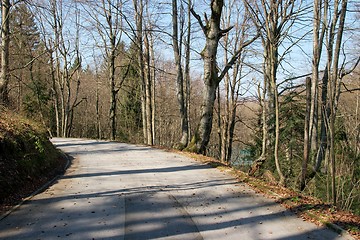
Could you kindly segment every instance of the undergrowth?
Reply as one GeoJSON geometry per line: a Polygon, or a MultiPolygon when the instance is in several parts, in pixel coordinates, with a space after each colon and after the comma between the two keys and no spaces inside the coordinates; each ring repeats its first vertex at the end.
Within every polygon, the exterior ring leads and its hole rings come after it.
{"type": "Polygon", "coordinates": [[[52,172],[58,167],[59,154],[49,140],[46,130],[36,123],[31,121],[20,115],[10,111],[1,110],[0,114],[0,204],[11,195],[27,187],[52,172]]]}

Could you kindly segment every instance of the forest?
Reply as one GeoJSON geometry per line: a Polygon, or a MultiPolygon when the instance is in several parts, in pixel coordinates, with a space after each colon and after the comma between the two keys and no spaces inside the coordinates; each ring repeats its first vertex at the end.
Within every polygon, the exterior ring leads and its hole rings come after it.
{"type": "Polygon", "coordinates": [[[1,35],[0,112],[6,109],[22,114],[46,127],[49,137],[71,137],[116,140],[129,143],[164,146],[211,156],[226,164],[279,185],[288,187],[331,203],[342,209],[360,214],[360,37],[360,4],[355,0],[282,0],[276,1],[260,0],[36,0],[1,0],[1,35]]]}

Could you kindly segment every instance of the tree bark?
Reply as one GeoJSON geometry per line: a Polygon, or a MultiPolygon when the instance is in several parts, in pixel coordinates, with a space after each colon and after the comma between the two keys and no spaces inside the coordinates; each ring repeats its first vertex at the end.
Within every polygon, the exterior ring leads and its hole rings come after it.
{"type": "Polygon", "coordinates": [[[151,63],[152,68],[151,75],[151,102],[152,110],[151,117],[152,115],[151,121],[152,141],[153,144],[156,144],[156,98],[156,76],[155,59],[154,40],[152,33],[148,33],[150,34],[150,43],[151,63]]]}
{"type": "Polygon", "coordinates": [[[304,149],[302,166],[302,170],[300,184],[299,188],[301,192],[302,191],[304,190],[306,184],[306,180],[307,168],[309,160],[310,148],[311,144],[310,139],[309,124],[310,118],[311,112],[310,114],[311,100],[311,80],[310,78],[306,78],[306,109],[305,113],[304,134],[304,149]]]}
{"type": "Polygon", "coordinates": [[[145,100],[146,122],[147,140],[147,144],[149,145],[153,145],[153,141],[152,122],[152,95],[151,72],[150,51],[150,46],[149,39],[148,37],[149,33],[145,33],[144,42],[145,51],[144,51],[145,71],[146,69],[145,82],[145,100]]]}
{"type": "Polygon", "coordinates": [[[184,78],[181,59],[181,47],[179,43],[178,22],[178,13],[177,0],[172,0],[172,26],[173,30],[172,39],[174,56],[176,69],[177,96],[181,121],[181,139],[179,145],[176,147],[182,150],[187,146],[188,142],[188,136],[189,132],[188,123],[188,119],[186,106],[186,102],[184,88],[184,78]]]}
{"type": "MultiPolygon", "coordinates": [[[[97,139],[101,139],[102,138],[101,129],[101,123],[100,118],[101,120],[100,110],[99,87],[99,82],[98,77],[97,77],[96,84],[96,101],[95,105],[96,115],[96,129],[97,139]]],[[[96,76],[98,76],[97,72],[96,75],[96,76]]]]}
{"type": "Polygon", "coordinates": [[[319,69],[319,65],[322,49],[322,38],[320,35],[321,11],[321,0],[314,0],[313,7],[314,11],[313,20],[313,52],[312,63],[311,96],[311,100],[309,121],[309,125],[308,132],[310,144],[310,153],[316,150],[317,146],[318,132],[317,134],[318,116],[318,89],[319,69]]]}
{"type": "Polygon", "coordinates": [[[220,26],[222,10],[224,4],[223,0],[211,0],[211,16],[209,20],[205,14],[205,26],[200,16],[191,8],[191,12],[197,20],[206,38],[205,46],[201,54],[204,64],[204,77],[203,81],[205,86],[203,96],[203,101],[201,107],[201,118],[194,135],[187,149],[198,153],[205,154],[207,146],[209,142],[212,129],[213,113],[214,104],[216,97],[216,91],[221,81],[239,57],[244,48],[249,45],[258,38],[259,34],[240,45],[238,50],[225,65],[224,69],[222,70],[220,74],[217,66],[217,52],[220,39],[233,28],[221,29],[220,26]]]}
{"type": "MultiPolygon", "coordinates": [[[[233,36],[225,35],[223,39],[223,43],[225,51],[224,56],[224,62],[229,62],[229,53],[238,54],[238,58],[234,63],[232,69],[232,74],[227,74],[224,76],[225,98],[225,104],[222,123],[222,136],[220,161],[230,163],[232,156],[232,147],[236,122],[236,118],[238,103],[239,92],[241,84],[243,64],[244,56],[247,54],[242,51],[239,52],[238,49],[245,40],[245,37],[249,31],[247,22],[249,18],[246,11],[242,20],[236,15],[241,13],[239,12],[235,12],[236,20],[234,28],[235,32],[233,36]]],[[[226,8],[227,15],[223,19],[223,28],[230,28],[231,19],[232,19],[233,8],[238,9],[238,6],[236,2],[229,0],[226,8]]]]}
{"type": "MultiPolygon", "coordinates": [[[[224,84],[225,102],[222,119],[221,116],[220,102],[221,104],[220,97],[220,90],[218,89],[219,94],[218,95],[219,99],[218,100],[219,109],[218,110],[219,117],[218,118],[219,145],[220,153],[220,161],[227,162],[228,158],[229,131],[230,111],[230,102],[232,97],[230,91],[230,76],[228,72],[224,77],[224,84]]],[[[225,51],[224,52],[224,62],[229,62],[228,52],[230,51],[229,46],[230,45],[229,40],[229,36],[225,35],[223,39],[223,43],[225,51]]],[[[230,27],[230,20],[231,16],[230,12],[232,11],[230,9],[231,7],[229,3],[228,9],[229,13],[223,17],[223,28],[227,28],[230,27]]]]}
{"type": "Polygon", "coordinates": [[[1,38],[2,42],[1,47],[1,59],[0,92],[0,104],[4,104],[2,105],[6,106],[9,104],[9,99],[8,86],[10,78],[9,71],[9,58],[10,36],[10,30],[9,26],[10,18],[10,0],[2,0],[2,15],[1,38]]]}
{"type": "MultiPolygon", "coordinates": [[[[331,134],[330,141],[330,160],[332,172],[332,196],[333,204],[335,205],[337,204],[336,181],[336,169],[335,146],[335,125],[337,105],[338,100],[340,96],[340,90],[339,88],[342,80],[339,74],[339,59],[343,33],[345,24],[345,20],[347,9],[347,0],[343,0],[340,8],[339,17],[338,30],[337,30],[333,62],[332,79],[330,86],[330,114],[329,133],[331,134]]],[[[337,1],[335,1],[335,8],[337,11],[337,1]]],[[[336,20],[335,22],[334,26],[336,24],[336,20]]]]}
{"type": "MultiPolygon", "coordinates": [[[[262,141],[262,147],[260,156],[254,161],[249,170],[248,173],[250,176],[254,176],[254,175],[260,168],[267,158],[268,138],[268,131],[267,116],[268,118],[267,110],[266,95],[267,89],[267,85],[268,83],[266,75],[264,73],[263,80],[263,90],[261,93],[260,86],[259,84],[258,89],[259,102],[261,109],[261,119],[262,141]]],[[[265,73],[265,64],[263,64],[263,70],[265,73]]]]}
{"type": "Polygon", "coordinates": [[[214,103],[216,98],[216,89],[218,88],[219,82],[217,63],[216,59],[218,46],[220,38],[224,35],[224,31],[220,29],[220,23],[223,4],[223,0],[211,0],[211,15],[210,20],[206,19],[206,24],[204,25],[199,15],[198,15],[192,10],[193,14],[198,21],[204,33],[206,40],[205,46],[201,54],[204,64],[204,81],[205,87],[203,95],[203,101],[201,107],[201,119],[191,143],[188,149],[205,155],[206,149],[209,142],[212,128],[213,114],[214,103]]]}
{"type": "Polygon", "coordinates": [[[285,185],[285,177],[282,172],[281,165],[280,167],[279,155],[278,150],[279,152],[280,131],[280,124],[279,120],[280,114],[279,97],[276,84],[275,83],[273,79],[272,81],[273,86],[275,101],[275,138],[274,153],[275,163],[278,175],[279,175],[279,184],[281,185],[285,185]]]}
{"type": "Polygon", "coordinates": [[[190,51],[191,37],[191,0],[188,0],[187,17],[188,15],[187,22],[187,32],[185,44],[185,69],[184,73],[185,81],[185,103],[186,117],[186,121],[188,125],[188,134],[187,144],[189,143],[190,137],[191,128],[190,117],[190,93],[191,89],[190,76],[190,59],[191,55],[190,51]]]}
{"type": "Polygon", "coordinates": [[[142,123],[143,131],[144,143],[147,144],[149,136],[148,135],[147,127],[146,104],[146,93],[145,95],[146,84],[144,68],[145,67],[143,55],[144,55],[143,42],[143,5],[142,0],[133,0],[133,4],[135,13],[135,21],[136,25],[135,38],[135,42],[137,49],[138,71],[139,76],[140,80],[141,102],[142,123]]]}
{"type": "MultiPolygon", "coordinates": [[[[328,149],[329,153],[329,162],[331,165],[331,175],[332,199],[335,205],[337,200],[336,191],[336,186],[335,177],[336,173],[335,160],[335,144],[334,140],[335,136],[335,125],[337,104],[340,94],[341,76],[339,76],[339,62],[340,52],[347,8],[347,0],[341,1],[341,6],[339,10],[340,5],[339,0],[334,1],[334,12],[331,21],[330,26],[326,25],[323,27],[327,32],[327,63],[322,80],[321,115],[320,144],[318,149],[315,163],[312,171],[308,177],[309,179],[313,178],[320,168],[326,152],[328,149]]],[[[327,24],[327,12],[325,12],[323,22],[327,24]]],[[[328,2],[326,1],[323,3],[325,4],[324,9],[328,8],[328,2]]]]}
{"type": "Polygon", "coordinates": [[[116,128],[116,120],[117,100],[117,92],[118,92],[115,85],[115,37],[114,37],[111,32],[110,39],[111,45],[110,56],[108,56],[108,76],[110,87],[110,122],[111,130],[110,139],[115,141],[117,133],[116,128]]]}

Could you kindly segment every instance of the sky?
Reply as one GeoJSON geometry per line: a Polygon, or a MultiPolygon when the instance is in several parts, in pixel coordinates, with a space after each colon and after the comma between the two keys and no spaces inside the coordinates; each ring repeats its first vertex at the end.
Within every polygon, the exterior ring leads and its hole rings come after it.
{"type": "MultiPolygon", "coordinates": [[[[85,8],[79,3],[76,5],[73,1],[67,0],[63,0],[63,8],[64,34],[70,48],[76,40],[75,13],[77,10],[81,27],[79,30],[80,36],[80,48],[84,64],[91,67],[100,64],[104,59],[104,53],[103,49],[104,43],[101,39],[101,35],[97,31],[93,21],[96,17],[105,25],[105,18],[101,16],[100,12],[94,11],[94,8],[85,8]]],[[[312,29],[312,13],[311,11],[302,17],[302,21],[300,21],[291,28],[291,33],[294,37],[285,39],[279,50],[280,55],[296,38],[301,38],[307,33],[308,35],[292,48],[282,62],[278,74],[278,83],[284,79],[300,75],[311,72],[312,42],[311,27],[312,29]]],[[[170,35],[172,31],[171,26],[171,6],[170,1],[152,0],[150,8],[146,14],[150,17],[150,21],[157,25],[154,32],[156,47],[155,47],[159,60],[173,61],[173,56],[170,35]]],[[[349,11],[347,17],[347,30],[352,29],[344,34],[344,53],[346,53],[346,57],[341,57],[347,61],[357,57],[359,51],[354,51],[354,38],[359,38],[359,16],[356,0],[349,0],[349,11]]],[[[195,18],[192,16],[192,62],[191,60],[192,73],[197,76],[202,75],[203,64],[199,54],[204,46],[204,36],[195,18]]],[[[127,44],[130,45],[130,39],[126,33],[129,33],[130,26],[134,27],[134,14],[132,11],[132,2],[128,0],[123,0],[127,4],[124,8],[124,14],[126,18],[122,23],[128,31],[119,33],[118,37],[127,44]]],[[[258,41],[248,49],[261,51],[256,56],[252,54],[252,58],[245,60],[250,64],[255,64],[255,68],[261,68],[262,58],[261,42],[258,41]]],[[[204,20],[204,12],[210,15],[209,11],[208,0],[193,0],[193,8],[204,20]]],[[[247,77],[247,81],[253,84],[255,78],[260,82],[262,78],[261,74],[255,72],[247,77]]],[[[223,52],[220,45],[218,56],[218,64],[220,68],[224,65],[223,60],[223,52]]],[[[312,6],[312,1],[308,0],[304,0],[302,4],[312,6]]],[[[321,64],[321,68],[324,68],[326,57],[324,54],[321,64]]],[[[233,14],[233,20],[239,15],[233,14]]],[[[225,1],[226,8],[228,1],[225,1]]],[[[95,1],[96,4],[101,1],[95,1]]],[[[256,89],[253,89],[252,95],[256,89]]]]}

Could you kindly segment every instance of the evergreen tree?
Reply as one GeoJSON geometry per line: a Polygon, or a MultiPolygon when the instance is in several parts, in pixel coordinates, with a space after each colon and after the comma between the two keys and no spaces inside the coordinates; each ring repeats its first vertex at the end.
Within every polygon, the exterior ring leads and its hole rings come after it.
{"type": "Polygon", "coordinates": [[[50,92],[48,84],[46,80],[47,63],[47,59],[43,45],[40,39],[40,35],[33,14],[25,3],[19,3],[12,8],[10,16],[10,28],[12,40],[10,46],[10,55],[11,85],[11,89],[15,89],[9,93],[16,109],[23,111],[28,115],[46,124],[49,112],[47,105],[50,98],[49,93],[50,92]]]}

